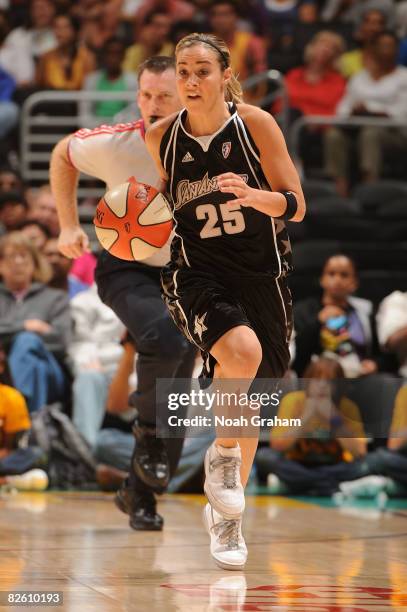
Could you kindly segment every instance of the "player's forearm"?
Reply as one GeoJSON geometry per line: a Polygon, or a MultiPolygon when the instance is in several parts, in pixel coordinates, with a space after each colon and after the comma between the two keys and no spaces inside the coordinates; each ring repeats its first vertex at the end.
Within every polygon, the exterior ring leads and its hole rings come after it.
{"type": "Polygon", "coordinates": [[[79,221],[77,205],[77,185],[79,176],[79,172],[71,163],[68,157],[68,149],[69,137],[59,142],[54,149],[52,153],[50,165],[50,182],[52,191],[56,201],[56,205],[61,228],[63,229],[79,225],[79,221]]]}
{"type": "MultiPolygon", "coordinates": [[[[279,217],[285,213],[287,208],[287,202],[286,198],[282,193],[263,190],[255,189],[253,191],[254,198],[253,199],[253,208],[263,213],[272,217],[279,217]]],[[[302,193],[291,190],[295,196],[297,201],[297,211],[290,221],[299,222],[303,220],[305,213],[305,201],[302,193]]]]}

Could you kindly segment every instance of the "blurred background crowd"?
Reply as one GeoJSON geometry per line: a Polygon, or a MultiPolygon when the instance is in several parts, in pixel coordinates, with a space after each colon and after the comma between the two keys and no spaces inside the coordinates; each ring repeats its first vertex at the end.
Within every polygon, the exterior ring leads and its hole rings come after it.
{"type": "MultiPolygon", "coordinates": [[[[137,348],[115,316],[98,298],[93,276],[98,251],[91,222],[97,197],[84,194],[79,203],[80,216],[91,237],[93,252],[71,262],[56,249],[59,229],[54,198],[40,171],[48,165],[50,150],[60,137],[77,128],[137,119],[137,107],[115,97],[93,102],[80,96],[79,92],[137,92],[137,67],[151,55],[172,55],[179,38],[193,31],[213,32],[225,40],[231,50],[232,68],[245,85],[246,99],[272,113],[281,124],[302,177],[309,212],[303,224],[290,224],[296,270],[292,280],[295,320],[290,378],[292,389],[279,406],[279,415],[303,417],[303,429],[282,437],[277,428],[263,436],[256,463],[258,481],[269,486],[269,492],[334,494],[341,490],[364,494],[407,494],[407,462],[407,346],[407,0],[244,0],[0,0],[0,479],[24,473],[34,467],[45,466],[52,486],[116,486],[126,474],[132,453],[134,411],[128,404],[128,393],[138,385],[133,374],[137,348]],[[34,171],[23,162],[31,137],[24,129],[27,104],[35,93],[50,92],[76,92],[77,100],[67,97],[59,106],[44,93],[36,115],[38,136],[34,171]],[[315,380],[354,381],[341,397],[332,387],[308,382],[315,380]],[[59,114],[69,122],[55,130],[49,118],[59,114]]],[[[187,440],[172,490],[200,490],[202,458],[208,441],[187,440]]]]}

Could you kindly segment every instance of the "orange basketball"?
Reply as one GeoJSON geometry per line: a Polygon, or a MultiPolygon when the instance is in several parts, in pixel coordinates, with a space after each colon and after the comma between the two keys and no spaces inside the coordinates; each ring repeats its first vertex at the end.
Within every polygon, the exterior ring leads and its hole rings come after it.
{"type": "Polygon", "coordinates": [[[148,258],[156,252],[167,242],[173,226],[172,217],[169,205],[165,197],[152,186],[131,180],[112,189],[99,201],[93,221],[97,237],[102,247],[116,257],[126,260],[142,260],[148,258]]]}

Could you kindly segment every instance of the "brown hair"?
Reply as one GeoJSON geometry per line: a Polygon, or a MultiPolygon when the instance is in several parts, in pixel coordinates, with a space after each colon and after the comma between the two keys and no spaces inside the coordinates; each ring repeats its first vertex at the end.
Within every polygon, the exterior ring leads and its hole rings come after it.
{"type": "Polygon", "coordinates": [[[52,270],[50,264],[26,236],[22,233],[18,231],[13,231],[0,238],[0,259],[3,259],[6,248],[11,247],[17,250],[27,252],[31,257],[34,265],[33,280],[39,282],[46,284],[52,278],[52,270]]]}
{"type": "Polygon", "coordinates": [[[147,70],[155,74],[161,74],[167,70],[171,69],[175,70],[175,61],[173,57],[165,56],[157,56],[152,56],[145,60],[138,68],[137,74],[138,82],[140,82],[140,79],[144,71],[147,70]]]}
{"type": "MultiPolygon", "coordinates": [[[[193,46],[199,44],[205,45],[208,48],[217,53],[218,60],[223,72],[227,68],[229,68],[231,63],[229,50],[225,42],[220,38],[211,34],[197,33],[193,33],[186,36],[179,41],[175,50],[175,57],[182,50],[193,46]]],[[[225,91],[225,97],[226,101],[230,101],[236,103],[241,103],[243,100],[243,93],[241,85],[236,77],[233,73],[226,86],[225,91]]]]}

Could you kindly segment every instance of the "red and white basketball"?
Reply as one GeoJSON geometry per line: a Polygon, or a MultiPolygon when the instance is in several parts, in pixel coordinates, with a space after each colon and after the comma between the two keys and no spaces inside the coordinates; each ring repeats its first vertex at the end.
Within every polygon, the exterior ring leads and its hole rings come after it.
{"type": "Polygon", "coordinates": [[[153,187],[149,185],[132,180],[117,186],[105,194],[98,204],[95,216],[93,220],[97,237],[102,247],[116,257],[126,260],[142,260],[148,258],[156,252],[167,242],[173,226],[172,217],[169,205],[165,197],[153,187]]]}

